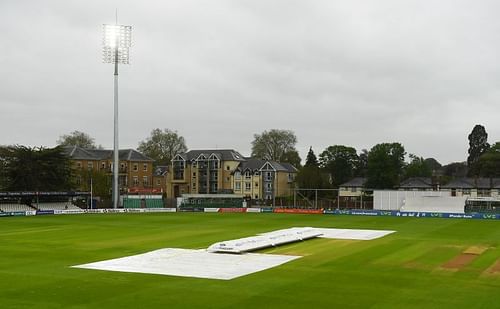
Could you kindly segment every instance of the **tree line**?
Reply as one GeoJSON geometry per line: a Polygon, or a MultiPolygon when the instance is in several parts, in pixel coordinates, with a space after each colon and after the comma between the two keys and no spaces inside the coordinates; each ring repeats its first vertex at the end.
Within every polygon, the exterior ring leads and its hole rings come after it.
{"type": "MultiPolygon", "coordinates": [[[[500,177],[500,141],[490,145],[487,140],[488,135],[483,125],[476,125],[468,136],[469,146],[467,161],[451,163],[443,166],[433,158],[424,158],[414,154],[408,154],[409,162],[404,161],[407,154],[402,144],[397,142],[377,144],[369,150],[363,149],[358,152],[354,147],[343,145],[332,145],[320,152],[318,159],[311,146],[307,155],[304,167],[296,146],[298,140],[294,132],[290,130],[271,129],[255,135],[251,145],[251,156],[258,158],[291,164],[298,168],[297,185],[303,188],[335,188],[355,177],[366,177],[365,187],[377,189],[387,189],[397,187],[402,180],[411,177],[428,177],[439,174],[445,181],[453,177],[500,177]]],[[[0,146],[0,189],[16,191],[21,190],[68,190],[76,187],[71,177],[71,169],[69,161],[63,154],[61,146],[73,145],[93,149],[102,149],[89,134],[78,131],[74,131],[69,134],[61,135],[57,141],[58,146],[54,148],[15,146],[0,146]]],[[[186,141],[177,131],[156,128],[152,130],[149,136],[138,144],[137,150],[155,160],[155,165],[169,165],[172,158],[177,154],[187,151],[186,141]]],[[[106,188],[107,177],[103,175],[90,175],[83,173],[80,178],[84,187],[89,178],[103,183],[101,187],[106,188]]],[[[106,195],[109,190],[101,194],[106,195]]]]}

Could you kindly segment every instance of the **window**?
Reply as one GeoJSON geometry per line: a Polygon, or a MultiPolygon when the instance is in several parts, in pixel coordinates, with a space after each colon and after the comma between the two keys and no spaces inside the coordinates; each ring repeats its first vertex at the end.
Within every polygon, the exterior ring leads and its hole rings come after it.
{"type": "Polygon", "coordinates": [[[88,170],[92,170],[93,168],[93,162],[87,162],[87,168],[88,170]]]}
{"type": "Polygon", "coordinates": [[[148,184],[148,176],[143,176],[143,186],[147,186],[148,184]]]}
{"type": "Polygon", "coordinates": [[[351,187],[350,190],[352,192],[356,192],[357,190],[357,188],[355,187],[351,187]]]}
{"type": "Polygon", "coordinates": [[[159,178],[157,181],[157,186],[161,186],[161,181],[159,178]]]}
{"type": "Polygon", "coordinates": [[[138,171],[138,165],[139,164],[135,163],[133,165],[133,171],[136,172],[138,171]]]}
{"type": "Polygon", "coordinates": [[[241,173],[238,171],[236,171],[234,175],[234,176],[236,180],[240,180],[241,178],[241,173]]]}
{"type": "Polygon", "coordinates": [[[138,176],[133,176],[133,185],[136,186],[139,184],[138,176]]]}
{"type": "Polygon", "coordinates": [[[81,168],[82,167],[82,163],[81,162],[77,162],[77,168],[81,168]]]}
{"type": "Polygon", "coordinates": [[[253,198],[258,199],[258,195],[254,195],[256,196],[253,198]]]}
{"type": "Polygon", "coordinates": [[[245,174],[245,179],[251,179],[251,172],[250,171],[246,171],[245,174]]]}
{"type": "Polygon", "coordinates": [[[259,182],[255,182],[255,187],[257,188],[259,184],[257,183],[259,182]]]}
{"type": "Polygon", "coordinates": [[[272,184],[271,183],[267,183],[266,186],[266,192],[272,192],[272,184]]]}
{"type": "Polygon", "coordinates": [[[293,182],[294,181],[294,177],[292,176],[295,176],[291,173],[289,173],[288,176],[288,182],[293,182]]]}
{"type": "Polygon", "coordinates": [[[196,172],[193,172],[193,176],[191,177],[196,178],[196,172]]]}
{"type": "Polygon", "coordinates": [[[260,174],[260,172],[259,171],[255,171],[254,176],[259,176],[260,174]]]}
{"type": "Polygon", "coordinates": [[[147,171],[148,170],[147,166],[148,168],[148,164],[144,163],[143,166],[143,171],[147,171]]]}
{"type": "Polygon", "coordinates": [[[266,195],[266,199],[269,200],[273,199],[272,198],[272,195],[266,195]]]}
{"type": "Polygon", "coordinates": [[[230,166],[226,166],[226,170],[230,171],[228,170],[230,170],[230,166]]]}
{"type": "Polygon", "coordinates": [[[471,194],[471,190],[469,189],[463,189],[462,192],[463,194],[470,195],[471,194]]]}
{"type": "Polygon", "coordinates": [[[241,182],[236,182],[235,185],[235,190],[237,191],[241,191],[241,182]]]}
{"type": "Polygon", "coordinates": [[[81,185],[82,180],[81,176],[77,176],[76,179],[76,183],[77,185],[81,185]]]}
{"type": "Polygon", "coordinates": [[[192,184],[192,189],[195,190],[196,188],[196,184],[194,181],[192,184]]]}
{"type": "Polygon", "coordinates": [[[251,183],[249,182],[245,182],[245,191],[250,191],[251,189],[251,183]]]}
{"type": "Polygon", "coordinates": [[[106,167],[106,163],[105,162],[101,162],[101,170],[104,170],[106,167]]]}
{"type": "Polygon", "coordinates": [[[266,172],[265,175],[265,180],[268,181],[272,181],[273,177],[272,172],[266,172]]]}

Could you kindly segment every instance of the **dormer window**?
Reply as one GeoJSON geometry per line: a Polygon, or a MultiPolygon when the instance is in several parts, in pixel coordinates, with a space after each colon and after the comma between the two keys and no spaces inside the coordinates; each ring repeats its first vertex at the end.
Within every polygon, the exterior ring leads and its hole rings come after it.
{"type": "Polygon", "coordinates": [[[251,171],[245,171],[245,179],[250,179],[251,177],[251,171]]]}

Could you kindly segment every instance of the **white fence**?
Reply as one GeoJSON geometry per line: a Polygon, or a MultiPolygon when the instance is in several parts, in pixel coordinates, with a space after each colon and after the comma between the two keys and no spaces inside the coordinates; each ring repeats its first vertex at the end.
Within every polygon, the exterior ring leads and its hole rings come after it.
{"type": "Polygon", "coordinates": [[[408,198],[427,197],[451,197],[451,191],[407,191],[389,190],[385,190],[381,191],[375,190],[374,193],[374,203],[373,210],[385,210],[400,211],[405,202],[408,198]]]}

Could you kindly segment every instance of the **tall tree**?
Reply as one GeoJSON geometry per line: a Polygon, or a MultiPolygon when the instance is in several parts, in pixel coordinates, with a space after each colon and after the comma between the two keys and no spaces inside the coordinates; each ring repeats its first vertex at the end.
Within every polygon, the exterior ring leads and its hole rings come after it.
{"type": "Polygon", "coordinates": [[[1,160],[4,169],[3,176],[4,189],[11,191],[63,191],[72,189],[70,162],[63,152],[61,147],[51,148],[53,149],[43,148],[33,148],[22,146],[9,146],[2,148],[0,162],[1,160]]]}
{"type": "Polygon", "coordinates": [[[252,156],[257,158],[281,162],[285,159],[287,154],[294,151],[296,152],[295,146],[297,142],[297,139],[295,135],[292,131],[288,130],[271,129],[270,131],[265,131],[261,134],[255,134],[252,143],[252,156]]]}
{"type": "Polygon", "coordinates": [[[427,162],[423,157],[419,157],[413,154],[409,155],[411,161],[410,162],[410,163],[405,166],[405,176],[406,178],[415,177],[428,177],[432,176],[432,170],[430,166],[427,162]]]}
{"type": "Polygon", "coordinates": [[[479,159],[477,163],[479,175],[485,177],[500,177],[500,142],[497,142],[490,147],[479,159]]]}
{"type": "Polygon", "coordinates": [[[405,151],[403,146],[399,143],[382,143],[374,146],[370,151],[368,155],[368,166],[366,187],[374,189],[391,189],[397,186],[399,183],[400,178],[403,172],[405,151]]]}
{"type": "Polygon", "coordinates": [[[286,152],[281,158],[280,162],[292,164],[294,167],[299,168],[301,167],[301,159],[299,154],[298,151],[294,150],[289,150],[291,151],[286,152]]]}
{"type": "Polygon", "coordinates": [[[364,149],[362,149],[358,156],[359,160],[358,159],[358,164],[355,171],[355,176],[360,177],[366,177],[367,173],[368,159],[368,150],[364,149]]]}
{"type": "Polygon", "coordinates": [[[97,149],[103,148],[99,145],[98,147],[95,143],[95,140],[89,135],[83,132],[81,132],[76,130],[68,134],[62,135],[61,135],[57,141],[56,141],[58,145],[63,146],[77,146],[88,149],[97,149]]]}
{"type": "Polygon", "coordinates": [[[469,168],[469,175],[477,176],[479,172],[478,168],[476,164],[483,153],[484,153],[488,150],[490,146],[487,141],[488,134],[485,129],[482,125],[475,125],[472,131],[468,136],[469,142],[469,148],[468,153],[469,155],[467,159],[467,164],[469,168]]]}
{"type": "Polygon", "coordinates": [[[468,173],[468,168],[466,162],[454,162],[443,166],[442,168],[444,176],[451,177],[449,178],[456,177],[465,177],[468,173]]]}
{"type": "Polygon", "coordinates": [[[89,171],[82,169],[81,170],[75,171],[73,173],[80,176],[81,184],[79,189],[90,192],[91,190],[91,183],[92,185],[93,196],[98,196],[102,198],[111,198],[111,179],[107,173],[103,171],[93,170],[89,171]]]}
{"type": "Polygon", "coordinates": [[[155,166],[160,165],[169,165],[173,157],[177,154],[187,151],[187,149],[184,137],[181,136],[175,131],[168,129],[162,130],[157,128],[152,130],[150,136],[145,140],[140,142],[137,149],[138,151],[155,160],[155,166]]]}
{"type": "Polygon", "coordinates": [[[354,176],[356,168],[359,166],[359,159],[355,148],[342,145],[333,145],[325,149],[320,155],[320,163],[322,168],[329,173],[332,184],[336,187],[349,180],[354,176]]]}
{"type": "Polygon", "coordinates": [[[305,167],[319,167],[319,163],[317,158],[311,146],[310,148],[307,155],[306,160],[305,167]]]}
{"type": "Polygon", "coordinates": [[[432,158],[427,158],[423,161],[425,161],[428,166],[429,166],[433,173],[434,172],[435,172],[442,169],[442,166],[436,159],[432,158]]]}
{"type": "MultiPolygon", "coordinates": [[[[320,189],[329,187],[329,183],[327,178],[322,172],[319,166],[318,160],[311,147],[308,153],[305,165],[299,171],[297,175],[296,180],[298,187],[304,189],[320,189]]],[[[304,193],[309,197],[313,196],[313,191],[309,191],[304,193]]]]}

